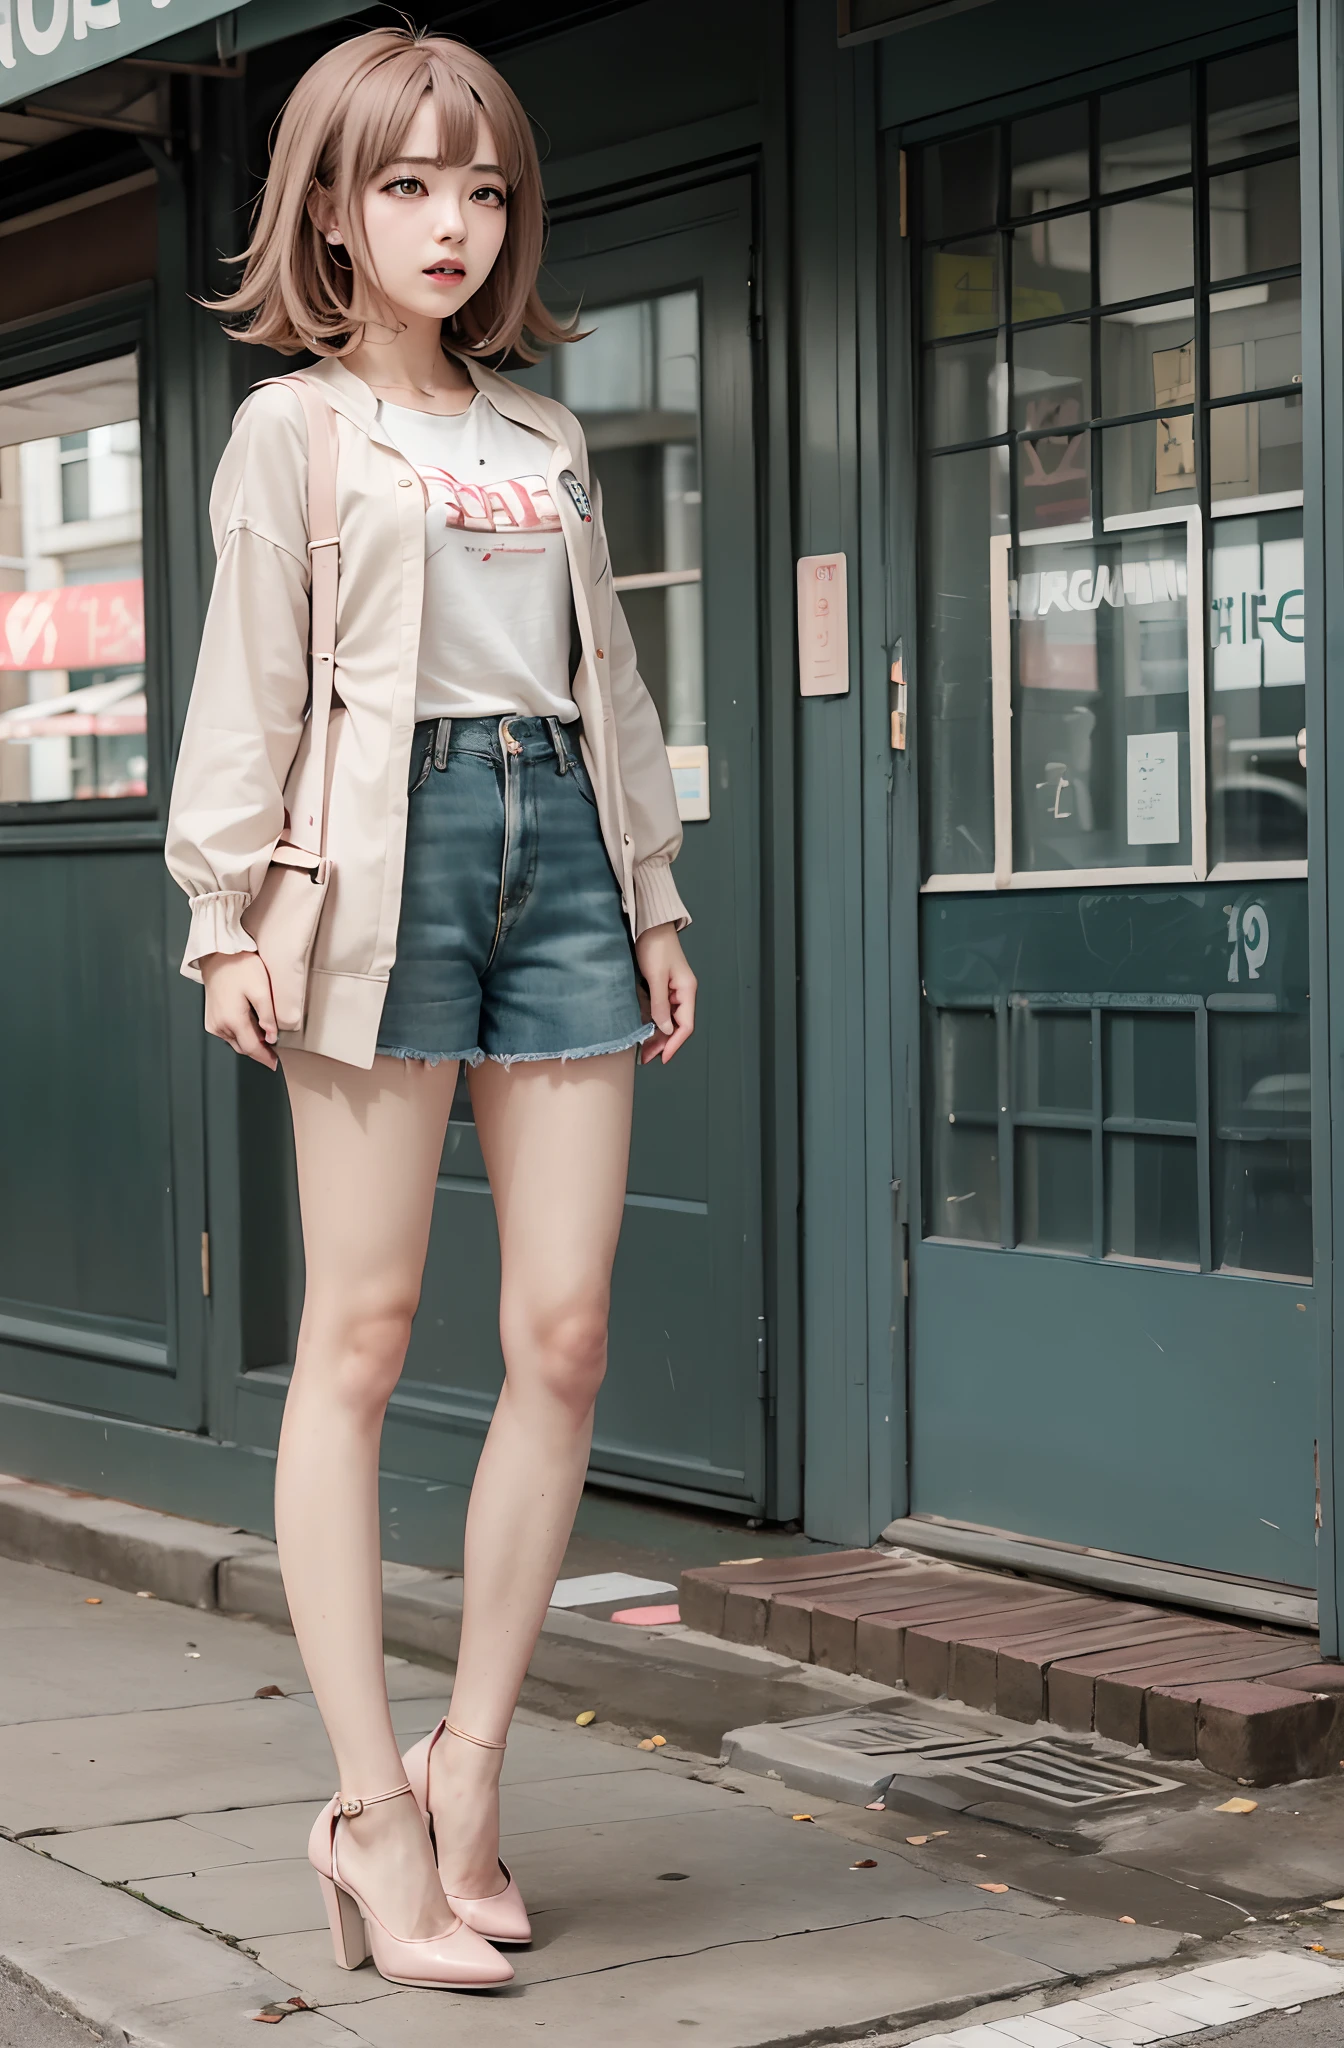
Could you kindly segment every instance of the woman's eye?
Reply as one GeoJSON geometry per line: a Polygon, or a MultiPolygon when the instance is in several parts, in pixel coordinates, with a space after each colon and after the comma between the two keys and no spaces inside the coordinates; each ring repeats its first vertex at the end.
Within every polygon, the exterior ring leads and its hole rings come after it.
{"type": "Polygon", "coordinates": [[[488,186],[479,188],[471,195],[474,200],[483,200],[500,207],[505,206],[505,193],[498,188],[488,186]]]}
{"type": "Polygon", "coordinates": [[[417,178],[407,176],[393,180],[385,189],[390,192],[414,194],[424,189],[422,181],[417,178]]]}

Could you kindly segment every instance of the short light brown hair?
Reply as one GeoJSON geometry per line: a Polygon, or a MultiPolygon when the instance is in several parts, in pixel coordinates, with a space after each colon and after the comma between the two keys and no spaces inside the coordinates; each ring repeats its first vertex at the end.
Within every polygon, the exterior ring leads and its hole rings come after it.
{"type": "Polygon", "coordinates": [[[508,219],[503,244],[489,276],[458,313],[445,338],[455,353],[475,356],[513,354],[532,362],[546,346],[575,337],[542,306],[536,282],[546,237],[539,161],[529,122],[515,94],[493,65],[459,41],[402,28],[384,28],[349,39],[327,52],[301,76],[282,113],[252,239],[238,261],[245,266],[238,291],[212,303],[233,339],[266,345],[282,353],[345,354],[362,340],[366,324],[350,315],[355,270],[373,307],[382,300],[363,226],[363,196],[370,180],[399,154],[423,98],[430,96],[438,118],[440,159],[447,164],[471,163],[479,117],[491,128],[508,189],[508,219]],[[308,201],[315,189],[331,198],[344,221],[349,257],[330,248],[309,214],[308,201]]]}

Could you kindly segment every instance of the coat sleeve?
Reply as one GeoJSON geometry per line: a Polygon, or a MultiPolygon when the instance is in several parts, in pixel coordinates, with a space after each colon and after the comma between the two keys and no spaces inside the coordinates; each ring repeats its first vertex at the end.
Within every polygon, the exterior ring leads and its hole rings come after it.
{"type": "Polygon", "coordinates": [[[191,928],[180,972],[200,981],[200,961],[211,953],[256,950],[241,923],[242,913],[260,887],[284,823],[283,787],[300,741],[308,693],[309,581],[306,510],[307,447],[303,415],[296,399],[277,388],[254,392],[241,409],[215,479],[209,510],[218,560],[171,795],[165,850],[169,869],[190,900],[191,928]]]}
{"type": "MultiPolygon", "coordinates": [[[[659,713],[638,671],[635,646],[615,589],[611,593],[612,614],[607,653],[608,685],[616,728],[623,791],[633,840],[636,935],[658,924],[673,923],[679,931],[691,923],[672,876],[672,863],[681,849],[683,834],[659,713]]],[[[595,525],[593,567],[595,582],[612,572],[602,513],[600,484],[590,478],[595,525]]]]}

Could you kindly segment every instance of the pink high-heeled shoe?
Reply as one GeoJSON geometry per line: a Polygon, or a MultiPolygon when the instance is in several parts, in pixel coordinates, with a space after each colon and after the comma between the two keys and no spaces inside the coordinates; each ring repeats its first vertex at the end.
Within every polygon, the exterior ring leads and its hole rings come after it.
{"type": "MultiPolygon", "coordinates": [[[[532,1932],[526,1908],[514,1876],[501,1858],[499,1866],[505,1881],[502,1890],[482,1898],[461,1897],[444,1890],[450,1907],[462,1921],[489,1942],[500,1947],[520,1947],[531,1943],[532,1932]]],[[[430,1733],[404,1754],[403,1761],[411,1787],[425,1817],[433,1840],[434,1830],[429,1801],[430,1756],[439,1739],[446,1731],[485,1748],[503,1749],[506,1745],[487,1742],[450,1726],[444,1716],[430,1733]]]]}
{"type": "Polygon", "coordinates": [[[338,1871],[337,1834],[340,1819],[354,1816],[366,1807],[411,1791],[409,1784],[362,1799],[343,1799],[339,1793],[319,1812],[309,1837],[308,1856],[317,1874],[330,1925],[336,1965],[348,1971],[360,1967],[371,1953],[376,1971],[390,1982],[422,1988],[484,1989],[509,1982],[514,1974],[511,1964],[458,1915],[462,1923],[449,1934],[407,1939],[393,1934],[338,1871]]]}

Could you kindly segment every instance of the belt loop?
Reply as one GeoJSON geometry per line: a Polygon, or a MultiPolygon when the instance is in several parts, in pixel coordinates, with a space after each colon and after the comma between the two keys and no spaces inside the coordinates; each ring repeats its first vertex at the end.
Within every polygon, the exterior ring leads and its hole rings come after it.
{"type": "Polygon", "coordinates": [[[453,720],[445,715],[438,720],[433,755],[434,767],[441,771],[446,768],[453,720]]]}
{"type": "Polygon", "coordinates": [[[559,765],[556,773],[562,776],[568,772],[570,764],[568,752],[562,725],[556,716],[548,716],[546,721],[551,734],[554,751],[559,765]]]}

